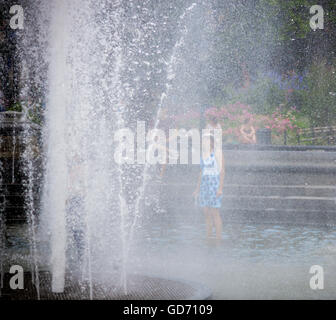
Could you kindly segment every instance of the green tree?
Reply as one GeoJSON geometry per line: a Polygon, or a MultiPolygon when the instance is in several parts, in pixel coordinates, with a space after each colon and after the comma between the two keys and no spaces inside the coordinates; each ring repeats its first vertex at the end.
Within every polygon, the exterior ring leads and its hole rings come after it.
{"type": "Polygon", "coordinates": [[[305,90],[302,90],[296,93],[301,99],[301,112],[309,117],[311,126],[325,126],[336,125],[336,74],[335,65],[331,65],[324,62],[317,62],[312,65],[305,79],[305,90]]]}

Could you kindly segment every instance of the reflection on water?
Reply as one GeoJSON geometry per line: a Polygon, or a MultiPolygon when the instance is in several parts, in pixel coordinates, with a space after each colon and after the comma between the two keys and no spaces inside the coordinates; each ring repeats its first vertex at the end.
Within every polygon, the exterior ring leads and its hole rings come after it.
{"type": "MultiPolygon", "coordinates": [[[[185,249],[193,253],[205,251],[207,252],[212,248],[216,248],[216,255],[223,255],[227,259],[252,259],[255,261],[277,261],[285,258],[293,261],[302,262],[326,255],[336,253],[336,236],[335,227],[280,225],[274,225],[226,223],[223,224],[223,240],[219,243],[212,239],[206,239],[205,232],[205,225],[201,220],[189,222],[181,222],[153,224],[150,228],[148,226],[140,231],[139,236],[138,246],[146,252],[153,252],[165,250],[169,252],[183,250],[185,249]]],[[[28,254],[29,246],[26,225],[18,225],[16,226],[9,226],[7,232],[6,243],[8,252],[25,255],[28,254]]]]}
{"type": "Polygon", "coordinates": [[[270,260],[277,261],[285,258],[289,258],[293,261],[305,261],[320,257],[326,253],[336,251],[336,238],[335,227],[292,225],[253,224],[223,223],[223,240],[219,244],[214,241],[207,241],[205,234],[205,226],[202,220],[196,220],[188,223],[184,222],[176,222],[173,227],[161,223],[143,231],[142,235],[145,240],[143,244],[147,250],[162,250],[162,244],[168,250],[175,250],[190,249],[192,253],[194,250],[207,251],[212,247],[216,247],[216,255],[222,255],[226,258],[235,259],[252,259],[256,261],[270,260]]]}
{"type": "MultiPolygon", "coordinates": [[[[223,239],[219,244],[214,240],[207,240],[205,234],[205,227],[202,217],[185,222],[168,219],[153,220],[138,232],[137,246],[133,248],[132,264],[138,266],[138,272],[144,272],[166,277],[174,277],[206,283],[214,292],[214,298],[335,298],[336,281],[332,271],[336,269],[336,233],[334,227],[252,224],[224,223],[223,230],[223,239]],[[315,264],[322,265],[329,276],[326,290],[317,293],[309,288],[309,267],[315,264]]],[[[9,227],[7,233],[7,263],[24,264],[29,256],[28,240],[25,225],[9,227]]]]}
{"type": "Polygon", "coordinates": [[[331,227],[267,224],[250,224],[224,223],[223,230],[223,240],[219,245],[215,240],[207,241],[205,234],[205,225],[201,216],[186,222],[182,220],[166,223],[161,220],[151,222],[151,228],[144,228],[141,233],[142,240],[134,251],[133,263],[139,265],[139,272],[153,274],[164,277],[180,278],[202,283],[213,289],[213,299],[336,299],[336,237],[335,228],[331,227]],[[311,265],[320,265],[324,268],[325,280],[325,290],[312,290],[308,284],[312,276],[309,272],[311,265]]]}

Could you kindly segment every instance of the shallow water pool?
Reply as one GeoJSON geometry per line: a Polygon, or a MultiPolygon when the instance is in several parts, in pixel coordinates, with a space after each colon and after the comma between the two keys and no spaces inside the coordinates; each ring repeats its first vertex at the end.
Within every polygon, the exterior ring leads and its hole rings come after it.
{"type": "MultiPolygon", "coordinates": [[[[199,282],[211,288],[214,299],[336,299],[336,236],[335,227],[301,226],[270,224],[249,224],[223,222],[223,238],[221,242],[206,237],[204,221],[200,215],[195,219],[186,221],[170,219],[156,219],[140,228],[130,254],[128,266],[130,272],[199,282]],[[310,280],[313,275],[309,273],[312,265],[319,265],[323,267],[324,275],[324,290],[311,290],[310,285],[310,280]]],[[[7,234],[6,264],[19,264],[29,266],[29,245],[26,225],[8,227],[7,234]]],[[[45,261],[41,260],[42,268],[45,261]]]]}

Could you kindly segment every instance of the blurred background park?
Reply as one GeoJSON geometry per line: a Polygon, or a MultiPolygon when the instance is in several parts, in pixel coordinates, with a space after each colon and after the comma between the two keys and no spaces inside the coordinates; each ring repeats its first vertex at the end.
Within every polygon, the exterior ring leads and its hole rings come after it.
{"type": "MultiPolygon", "coordinates": [[[[272,131],[272,144],[334,145],[336,135],[336,50],[336,1],[318,1],[324,11],[324,29],[313,30],[309,23],[312,16],[309,11],[310,7],[316,4],[314,0],[283,1],[279,0],[234,0],[222,1],[212,1],[212,9],[203,25],[193,27],[203,29],[203,36],[209,35],[206,41],[193,42],[192,46],[203,45],[207,48],[194,48],[199,54],[195,56],[195,69],[190,76],[198,79],[200,86],[192,86],[191,90],[201,90],[196,101],[187,98],[182,103],[191,105],[181,108],[182,112],[176,112],[173,117],[178,126],[186,128],[196,126],[200,119],[210,115],[215,118],[223,128],[225,141],[229,143],[240,143],[240,126],[248,120],[257,129],[268,129],[272,131]]],[[[42,93],[47,91],[40,87],[42,82],[30,83],[29,91],[22,95],[20,73],[19,54],[17,48],[22,30],[12,30],[9,25],[9,8],[16,2],[11,0],[1,3],[0,26],[0,111],[21,111],[23,105],[28,105],[31,118],[37,122],[42,122],[45,99],[42,93]]],[[[148,112],[157,107],[155,97],[160,90],[160,82],[149,84],[148,112]]],[[[37,75],[32,73],[41,71],[29,70],[30,79],[45,78],[45,74],[37,75]]],[[[177,8],[182,5],[175,0],[171,0],[171,7],[177,8]]],[[[179,10],[173,10],[172,21],[179,10]]],[[[29,1],[22,1],[22,6],[27,5],[29,1]]]]}

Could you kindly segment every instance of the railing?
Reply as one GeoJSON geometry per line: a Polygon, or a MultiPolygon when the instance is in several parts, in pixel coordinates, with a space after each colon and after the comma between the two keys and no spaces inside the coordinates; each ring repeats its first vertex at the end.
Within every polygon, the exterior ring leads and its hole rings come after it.
{"type": "MultiPolygon", "coordinates": [[[[329,126],[327,127],[317,127],[311,128],[299,129],[296,134],[295,144],[300,145],[336,145],[336,126],[329,126]]],[[[289,141],[289,136],[287,131],[285,131],[283,140],[285,145],[287,145],[289,141]]]]}

